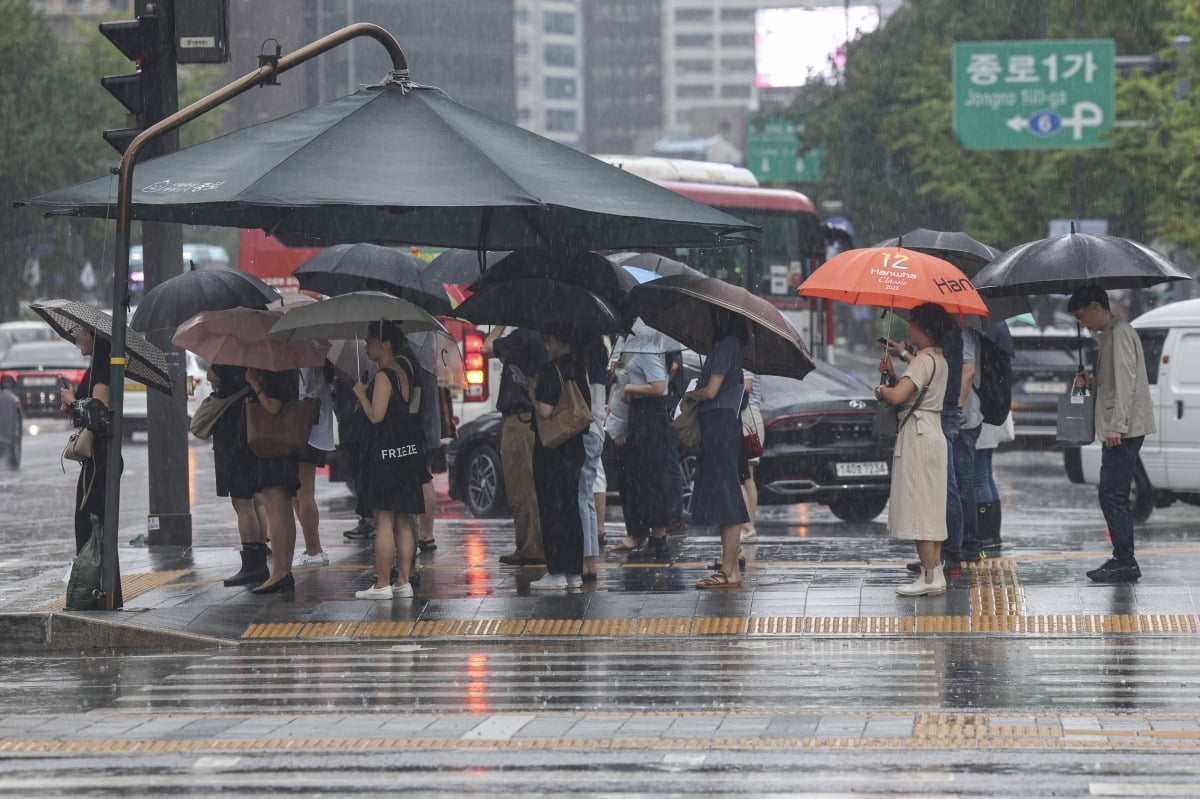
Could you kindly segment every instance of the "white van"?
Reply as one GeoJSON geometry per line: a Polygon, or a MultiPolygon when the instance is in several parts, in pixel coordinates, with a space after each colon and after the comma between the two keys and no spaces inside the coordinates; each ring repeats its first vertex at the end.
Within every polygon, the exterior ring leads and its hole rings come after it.
{"type": "MultiPolygon", "coordinates": [[[[1140,453],[1140,465],[1135,471],[1133,507],[1136,522],[1146,521],[1155,507],[1166,507],[1177,500],[1200,506],[1200,298],[1166,305],[1143,314],[1130,323],[1138,332],[1145,352],[1152,404],[1155,414],[1156,433],[1147,436],[1140,453]]],[[[1085,447],[1065,450],[1064,460],[1069,478],[1074,482],[1098,485],[1102,447],[1098,441],[1085,447]]]]}

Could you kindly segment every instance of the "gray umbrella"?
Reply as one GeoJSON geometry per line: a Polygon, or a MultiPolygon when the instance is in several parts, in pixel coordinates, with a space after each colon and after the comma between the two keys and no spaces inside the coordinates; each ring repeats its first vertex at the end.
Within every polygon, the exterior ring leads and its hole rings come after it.
{"type": "MultiPolygon", "coordinates": [[[[261,228],[273,234],[320,236],[326,243],[347,242],[403,243],[500,250],[561,244],[596,249],[737,244],[755,227],[578,151],[456,103],[439,90],[408,84],[397,78],[356,93],[137,164],[132,187],[133,219],[203,225],[261,228]]],[[[116,182],[105,176],[28,200],[55,212],[106,218],[115,216],[116,182]]]]}
{"type": "MultiPolygon", "coordinates": [[[[49,323],[59,335],[75,343],[74,329],[81,327],[92,330],[94,335],[110,340],[112,336],[112,317],[94,306],[79,302],[62,299],[50,299],[31,303],[30,308],[49,323]]],[[[127,343],[125,372],[129,378],[167,394],[172,394],[172,385],[166,358],[163,352],[133,330],[127,332],[127,343]]]]}
{"type": "Polygon", "coordinates": [[[1070,294],[1082,285],[1093,283],[1105,289],[1124,289],[1143,288],[1169,281],[1193,279],[1164,257],[1144,244],[1126,238],[1080,233],[1071,233],[1022,244],[1004,253],[978,274],[973,282],[984,297],[1023,294],[1070,294]]]}

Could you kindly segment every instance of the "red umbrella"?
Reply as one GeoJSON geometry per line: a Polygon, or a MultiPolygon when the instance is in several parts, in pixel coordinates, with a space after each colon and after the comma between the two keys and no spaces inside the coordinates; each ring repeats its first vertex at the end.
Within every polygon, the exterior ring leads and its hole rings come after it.
{"type": "Polygon", "coordinates": [[[211,363],[260,369],[266,371],[282,371],[305,367],[321,367],[325,363],[329,342],[308,340],[291,342],[268,335],[268,331],[284,315],[279,311],[265,311],[236,308],[228,310],[202,312],[192,317],[179,326],[171,342],[193,352],[211,363]]]}
{"type": "Polygon", "coordinates": [[[855,248],[839,254],[819,267],[799,286],[798,293],[802,296],[826,298],[856,304],[908,309],[927,302],[938,304],[948,312],[960,315],[988,315],[987,305],[963,272],[945,260],[923,253],[898,247],[855,248]]]}

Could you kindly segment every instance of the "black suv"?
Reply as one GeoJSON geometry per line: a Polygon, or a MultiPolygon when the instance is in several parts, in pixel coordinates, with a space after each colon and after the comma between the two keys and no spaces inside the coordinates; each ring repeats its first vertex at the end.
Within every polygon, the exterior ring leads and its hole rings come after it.
{"type": "MultiPolygon", "coordinates": [[[[760,505],[811,502],[826,504],[842,520],[858,522],[874,519],[886,505],[890,492],[891,444],[871,437],[871,420],[875,406],[871,386],[826,364],[821,363],[803,380],[763,376],[764,455],[756,471],[760,505]]],[[[448,450],[450,497],[462,501],[475,517],[500,516],[507,511],[499,453],[500,415],[494,411],[462,426],[448,450]]],[[[684,458],[685,508],[689,502],[694,458],[684,458]]],[[[609,489],[616,489],[615,464],[606,457],[609,489]]]]}

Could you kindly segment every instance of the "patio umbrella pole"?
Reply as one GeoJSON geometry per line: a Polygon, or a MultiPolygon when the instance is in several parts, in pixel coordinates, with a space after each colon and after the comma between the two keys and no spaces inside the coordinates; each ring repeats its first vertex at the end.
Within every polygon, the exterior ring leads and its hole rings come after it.
{"type": "Polygon", "coordinates": [[[124,153],[118,173],[116,246],[114,256],[113,319],[110,366],[111,445],[107,456],[101,571],[102,606],[107,610],[118,610],[116,589],[120,579],[117,552],[119,517],[121,448],[123,433],[123,393],[128,305],[129,256],[132,209],[132,189],[133,169],[140,153],[148,144],[252,88],[270,84],[276,76],[340,45],[362,36],[374,38],[388,51],[396,77],[404,84],[408,79],[407,62],[397,41],[384,28],[368,23],[357,23],[343,28],[282,57],[260,56],[260,67],[149,127],[132,140],[124,153]]]}

